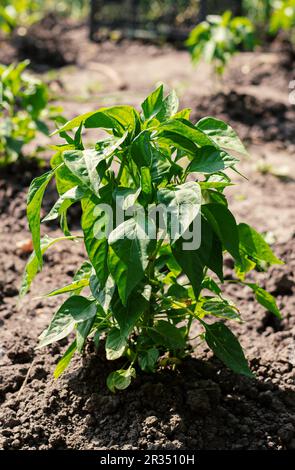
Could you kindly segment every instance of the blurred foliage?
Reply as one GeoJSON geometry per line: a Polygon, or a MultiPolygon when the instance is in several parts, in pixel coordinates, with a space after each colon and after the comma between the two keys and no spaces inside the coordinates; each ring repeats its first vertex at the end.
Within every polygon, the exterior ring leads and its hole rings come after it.
{"type": "Polygon", "coordinates": [[[0,65],[0,166],[7,164],[23,157],[23,146],[33,140],[38,132],[48,135],[49,131],[45,121],[50,120],[56,120],[60,111],[59,108],[48,106],[49,95],[47,86],[40,80],[28,74],[25,70],[30,61],[24,61],[17,64],[12,64],[9,66],[0,65]]]}
{"type": "Polygon", "coordinates": [[[29,26],[33,23],[41,19],[48,13],[52,11],[63,16],[72,17],[76,19],[79,19],[86,16],[89,6],[89,0],[74,0],[70,1],[66,0],[60,0],[56,1],[52,0],[1,0],[0,11],[0,30],[5,34],[10,34],[16,27],[23,26],[29,26]]]}
{"type": "Polygon", "coordinates": [[[261,27],[265,29],[269,23],[271,12],[271,0],[243,0],[243,9],[246,16],[257,26],[261,27]]]}
{"type": "Polygon", "coordinates": [[[164,18],[169,19],[176,24],[181,25],[191,21],[191,20],[196,18],[199,10],[199,0],[152,0],[148,2],[144,0],[138,0],[138,6],[139,16],[149,21],[158,21],[164,18]]]}
{"type": "Polygon", "coordinates": [[[11,33],[17,26],[24,25],[29,25],[35,21],[39,19],[41,13],[40,6],[40,2],[37,0],[2,0],[0,8],[0,29],[6,34],[11,33]]]}
{"type": "Polygon", "coordinates": [[[253,27],[251,21],[245,17],[238,17],[232,18],[231,11],[226,11],[222,16],[214,15],[207,16],[206,21],[203,21],[194,28],[186,42],[192,57],[193,62],[198,63],[202,58],[208,63],[213,64],[216,74],[222,74],[230,58],[242,47],[249,50],[253,49],[254,45],[254,40],[253,27]]]}
{"type": "MultiPolygon", "coordinates": [[[[77,19],[85,18],[89,11],[91,0],[1,0],[0,11],[0,30],[5,34],[9,34],[17,27],[24,26],[26,27],[41,19],[49,12],[53,12],[62,16],[77,19]]],[[[280,30],[291,31],[295,25],[295,0],[242,0],[244,14],[256,27],[258,36],[263,32],[275,34],[280,30]]],[[[169,21],[177,26],[189,25],[196,21],[201,7],[201,0],[152,0],[148,2],[144,0],[137,0],[136,7],[136,21],[153,22],[157,23],[162,20],[169,21]]],[[[124,9],[118,8],[118,2],[106,1],[99,3],[97,14],[101,17],[105,17],[110,20],[119,19],[132,22],[134,18],[130,16],[134,10],[134,4],[126,2],[124,9]]],[[[203,2],[209,12],[220,13],[224,4],[224,10],[229,3],[221,1],[215,2],[207,1],[203,2]]]]}
{"type": "Polygon", "coordinates": [[[271,16],[270,21],[270,33],[276,33],[280,30],[288,31],[292,30],[295,26],[295,0],[283,0],[279,1],[277,0],[272,2],[272,7],[273,7],[271,16]]]}
{"type": "Polygon", "coordinates": [[[258,33],[265,32],[269,33],[273,35],[278,33],[281,29],[290,33],[295,27],[295,0],[244,0],[243,5],[247,15],[255,25],[258,33]]]}

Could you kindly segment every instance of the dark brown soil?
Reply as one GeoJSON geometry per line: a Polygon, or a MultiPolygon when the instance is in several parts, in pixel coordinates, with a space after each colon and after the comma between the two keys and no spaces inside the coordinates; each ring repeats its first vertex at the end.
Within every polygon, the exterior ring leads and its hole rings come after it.
{"type": "MultiPolygon", "coordinates": [[[[25,260],[17,252],[15,243],[26,235],[25,208],[25,193],[31,177],[41,171],[34,166],[25,172],[21,168],[13,167],[1,180],[1,223],[0,294],[1,357],[0,377],[1,425],[0,446],[6,449],[191,449],[295,449],[295,360],[294,345],[295,327],[294,306],[295,238],[275,247],[275,251],[286,262],[286,266],[273,268],[269,275],[257,273],[255,277],[275,295],[285,318],[281,323],[257,305],[248,290],[229,285],[224,291],[240,305],[245,324],[233,326],[246,351],[257,380],[240,377],[225,369],[205,347],[199,345],[193,357],[185,360],[176,373],[162,371],[155,375],[139,375],[129,390],[113,395],[106,388],[105,379],[113,364],[106,364],[102,347],[97,354],[89,343],[87,354],[82,360],[76,358],[65,375],[58,381],[53,381],[52,374],[55,365],[66,346],[66,340],[43,351],[34,350],[37,336],[46,325],[58,303],[58,299],[42,300],[33,297],[66,283],[83,259],[83,249],[76,243],[60,246],[46,255],[46,266],[33,287],[33,292],[21,305],[17,307],[17,290],[25,260]]],[[[49,191],[45,205],[48,210],[54,199],[54,191],[49,191]]],[[[226,262],[226,277],[230,280],[232,273],[226,262]]],[[[274,209],[279,201],[272,200],[274,209]]]]}
{"type": "MultiPolygon", "coordinates": [[[[38,335],[46,326],[61,301],[58,297],[45,300],[36,297],[55,288],[66,284],[84,259],[84,251],[81,245],[73,242],[61,243],[47,252],[44,268],[33,285],[31,294],[19,305],[17,299],[18,289],[27,256],[19,253],[17,243],[29,237],[25,213],[26,192],[31,179],[42,171],[34,162],[15,165],[0,173],[0,448],[7,449],[286,449],[295,450],[295,255],[294,218],[295,164],[292,154],[294,150],[294,109],[287,101],[290,72],[280,66],[280,59],[274,53],[264,72],[264,78],[253,84],[254,76],[260,70],[261,56],[257,54],[237,58],[231,67],[229,85],[234,91],[226,90],[209,96],[210,76],[206,68],[202,69],[203,77],[191,69],[185,52],[134,44],[123,43],[118,46],[109,43],[99,46],[87,43],[85,36],[77,33],[81,45],[89,44],[78,56],[79,69],[62,70],[58,77],[64,85],[66,114],[69,118],[76,114],[93,108],[109,92],[107,104],[119,101],[138,105],[146,93],[157,80],[173,77],[169,83],[181,89],[186,80],[190,83],[181,103],[192,108],[194,120],[210,114],[229,121],[248,142],[251,158],[242,160],[240,168],[249,181],[235,175],[236,186],[228,190],[231,206],[238,219],[252,224],[258,229],[270,233],[275,240],[274,251],[285,261],[285,265],[272,268],[269,273],[255,273],[252,277],[273,293],[284,316],[281,322],[257,305],[248,289],[228,283],[224,293],[239,305],[245,323],[231,325],[239,337],[257,379],[252,380],[232,374],[202,345],[197,345],[194,354],[182,363],[177,372],[161,371],[154,375],[139,375],[128,390],[114,395],[107,390],[105,380],[108,373],[116,364],[106,363],[102,346],[97,354],[90,342],[85,358],[76,357],[63,377],[55,382],[52,376],[54,367],[67,345],[67,340],[43,350],[35,350],[38,335]],[[81,105],[74,101],[76,90],[86,89],[89,77],[93,80],[97,71],[93,65],[100,51],[99,61],[106,65],[111,61],[113,69],[100,68],[101,94],[81,105]],[[276,167],[287,165],[287,178],[279,179],[270,171],[261,175],[256,164],[262,158],[276,167]],[[250,74],[241,73],[244,65],[253,64],[250,74]],[[279,71],[271,83],[273,66],[279,71]],[[113,100],[110,93],[118,93],[113,100]]],[[[44,202],[44,213],[55,202],[55,189],[50,187],[44,202]]],[[[225,271],[228,281],[232,276],[230,260],[226,260],[225,271]]],[[[54,226],[42,228],[54,237],[59,232],[54,226]]],[[[73,229],[78,227],[78,212],[72,214],[73,229]]]]}
{"type": "Polygon", "coordinates": [[[49,14],[45,18],[29,27],[25,34],[20,34],[17,29],[13,39],[13,43],[17,50],[18,56],[22,59],[26,58],[30,59],[33,65],[42,65],[47,67],[59,67],[75,63],[77,58],[76,49],[71,36],[71,31],[73,31],[73,25],[66,21],[59,18],[53,14],[49,14]]]}
{"type": "Polygon", "coordinates": [[[230,121],[232,125],[239,134],[243,141],[258,144],[264,142],[275,142],[281,148],[294,148],[295,140],[295,108],[278,101],[263,97],[261,98],[253,94],[232,90],[228,92],[220,92],[215,95],[197,99],[193,104],[193,110],[192,119],[196,121],[205,115],[213,115],[221,119],[230,121]]]}
{"type": "Polygon", "coordinates": [[[32,67],[37,67],[38,69],[54,67],[60,67],[75,63],[77,59],[77,48],[74,41],[75,31],[79,26],[67,20],[61,18],[52,13],[50,13],[40,21],[27,28],[21,27],[15,30],[11,38],[5,39],[0,37],[0,63],[8,64],[15,60],[30,59],[32,67]]]}

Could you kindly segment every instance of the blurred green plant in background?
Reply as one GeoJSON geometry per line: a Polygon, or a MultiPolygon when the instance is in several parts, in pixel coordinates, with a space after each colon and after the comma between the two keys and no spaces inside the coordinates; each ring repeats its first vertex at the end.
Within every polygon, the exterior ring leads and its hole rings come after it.
{"type": "Polygon", "coordinates": [[[89,0],[74,0],[70,1],[64,0],[60,0],[56,1],[52,0],[1,0],[0,11],[0,30],[5,34],[11,34],[15,28],[23,26],[26,27],[41,19],[50,12],[54,12],[63,16],[71,17],[75,19],[82,19],[87,15],[89,7],[89,0]]]}
{"type": "Polygon", "coordinates": [[[4,34],[10,34],[15,28],[21,25],[25,25],[28,26],[39,19],[41,14],[41,8],[40,1],[36,0],[2,0],[0,8],[0,28],[4,34]]]}
{"type": "Polygon", "coordinates": [[[293,29],[295,25],[295,0],[283,0],[279,1],[277,0],[272,2],[273,4],[273,9],[272,14],[270,20],[270,33],[276,33],[280,30],[289,31],[293,29]]]}
{"type": "MultiPolygon", "coordinates": [[[[49,12],[53,12],[58,15],[72,18],[77,20],[85,19],[89,12],[91,1],[87,0],[1,0],[0,11],[0,30],[5,34],[10,34],[15,28],[23,26],[26,27],[46,16],[49,12]]],[[[276,34],[280,30],[291,31],[295,25],[295,0],[243,0],[242,4],[244,14],[256,27],[257,34],[266,33],[276,34]]],[[[140,1],[140,13],[147,21],[158,21],[159,18],[172,16],[176,18],[176,23],[182,25],[193,18],[197,18],[201,8],[201,4],[200,0],[152,0],[149,2],[140,1]]],[[[118,16],[118,4],[106,1],[102,5],[104,12],[109,10],[109,16],[118,16]]],[[[223,2],[221,1],[216,3],[220,12],[223,2]]]]}
{"type": "Polygon", "coordinates": [[[9,66],[0,65],[0,167],[23,157],[23,146],[29,143],[36,137],[37,133],[48,135],[49,131],[46,122],[49,120],[54,120],[58,119],[60,108],[51,106],[48,106],[49,98],[49,94],[47,86],[40,80],[24,72],[30,61],[24,61],[17,64],[12,64],[9,66]]]}
{"type": "Polygon", "coordinates": [[[250,20],[255,24],[258,36],[265,32],[275,36],[281,29],[291,33],[295,26],[295,0],[244,0],[243,5],[245,13],[250,20]]]}
{"type": "Polygon", "coordinates": [[[238,17],[232,18],[232,12],[226,11],[222,16],[216,15],[211,15],[207,16],[206,21],[203,21],[194,28],[186,42],[192,57],[192,61],[196,64],[202,59],[214,66],[215,73],[222,75],[230,58],[241,48],[252,50],[255,44],[254,37],[254,30],[251,21],[245,17],[238,17]]]}
{"type": "Polygon", "coordinates": [[[243,0],[243,9],[244,13],[256,27],[262,28],[264,31],[269,23],[271,13],[271,0],[243,0]]]}

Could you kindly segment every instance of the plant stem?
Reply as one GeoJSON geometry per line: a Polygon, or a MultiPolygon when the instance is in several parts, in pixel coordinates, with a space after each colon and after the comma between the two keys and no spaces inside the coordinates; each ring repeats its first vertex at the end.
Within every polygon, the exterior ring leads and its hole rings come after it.
{"type": "Polygon", "coordinates": [[[126,161],[126,155],[123,155],[123,158],[120,163],[121,163],[117,177],[117,182],[119,186],[120,183],[120,179],[121,179],[124,168],[126,161]]]}
{"type": "MultiPolygon", "coordinates": [[[[159,251],[164,239],[162,238],[161,238],[157,241],[156,246],[153,255],[152,255],[147,267],[146,271],[148,279],[152,286],[155,282],[155,263],[158,252],[159,251]]],[[[150,302],[148,308],[144,314],[143,319],[143,325],[146,326],[152,327],[153,326],[155,313],[154,309],[152,306],[150,302]]]]}
{"type": "MultiPolygon", "coordinates": [[[[183,305],[183,304],[175,300],[173,300],[173,304],[179,307],[185,311],[186,311],[189,316],[189,317],[186,334],[187,338],[188,338],[191,326],[194,319],[198,320],[204,327],[204,322],[195,314],[188,308],[184,306],[183,305]]],[[[159,298],[164,299],[164,296],[158,295],[159,298]]]]}
{"type": "Polygon", "coordinates": [[[189,317],[186,330],[186,337],[188,340],[189,336],[189,335],[191,327],[193,321],[193,317],[189,317]]]}

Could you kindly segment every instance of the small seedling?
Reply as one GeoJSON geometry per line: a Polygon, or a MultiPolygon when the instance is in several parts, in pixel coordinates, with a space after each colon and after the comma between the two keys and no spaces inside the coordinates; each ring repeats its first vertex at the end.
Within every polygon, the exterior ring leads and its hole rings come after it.
{"type": "Polygon", "coordinates": [[[243,48],[248,50],[252,50],[254,46],[254,40],[253,27],[251,21],[245,17],[232,17],[231,11],[226,11],[222,16],[214,15],[207,16],[206,20],[197,25],[192,31],[186,43],[188,47],[194,64],[198,64],[201,59],[208,63],[213,65],[216,75],[222,75],[229,60],[239,49],[243,48]]]}
{"type": "Polygon", "coordinates": [[[28,26],[40,19],[41,15],[42,7],[39,0],[1,0],[0,11],[0,31],[6,35],[10,34],[17,28],[21,26],[28,26]]]}
{"type": "Polygon", "coordinates": [[[270,33],[275,34],[280,30],[283,30],[291,34],[293,31],[293,40],[294,38],[295,16],[295,0],[281,0],[277,1],[271,1],[271,12],[270,23],[269,30],[270,28],[270,33]]]}
{"type": "Polygon", "coordinates": [[[39,347],[44,347],[71,335],[72,341],[53,373],[57,378],[66,368],[75,352],[82,354],[88,337],[97,345],[103,340],[107,359],[120,366],[107,377],[109,390],[126,389],[140,369],[150,374],[160,367],[175,367],[190,350],[190,339],[196,336],[207,343],[217,357],[236,373],[253,376],[238,340],[225,323],[242,321],[239,310],[223,293],[223,256],[226,251],[235,261],[236,281],[252,290],[258,302],[280,319],[280,313],[273,296],[257,285],[246,280],[247,273],[256,268],[260,270],[281,262],[273,253],[261,235],[245,223],[238,224],[230,211],[225,194],[226,188],[232,184],[230,177],[238,162],[237,156],[246,154],[246,150],[235,132],[228,124],[212,117],[205,117],[195,124],[189,120],[190,109],[178,110],[178,100],[174,91],[165,97],[161,85],[142,104],[142,113],[129,106],[115,106],[84,114],[68,122],[56,131],[67,142],[57,146],[52,161],[52,170],[33,180],[29,189],[27,213],[34,249],[26,267],[20,294],[24,295],[29,289],[34,277],[42,266],[44,253],[54,244],[64,240],[79,240],[84,244],[89,257],[77,270],[72,283],[51,291],[49,297],[63,294],[67,297],[40,338],[39,347]],[[53,177],[60,197],[43,221],[59,219],[64,235],[58,238],[40,237],[40,210],[45,189],[53,177]],[[82,207],[82,234],[72,235],[67,224],[67,210],[75,202],[82,207]],[[92,128],[106,135],[90,148],[83,142],[82,130],[92,128]]]}
{"type": "Polygon", "coordinates": [[[17,64],[12,64],[9,66],[0,65],[0,166],[5,165],[23,157],[23,147],[34,139],[38,132],[49,136],[49,132],[46,121],[57,119],[60,109],[52,106],[48,106],[48,91],[47,86],[38,79],[28,74],[25,70],[30,61],[24,61],[17,64]]]}
{"type": "Polygon", "coordinates": [[[0,31],[5,35],[10,35],[17,29],[22,29],[22,33],[26,34],[26,28],[45,17],[48,13],[53,12],[62,16],[69,16],[79,20],[86,15],[89,6],[89,2],[85,0],[60,0],[57,2],[54,0],[1,0],[0,11],[0,31]]]}

